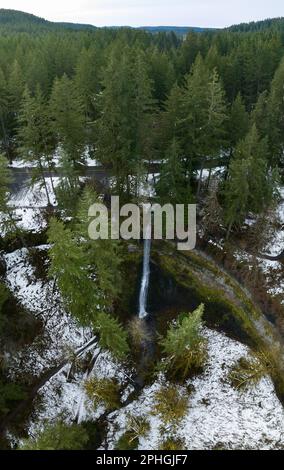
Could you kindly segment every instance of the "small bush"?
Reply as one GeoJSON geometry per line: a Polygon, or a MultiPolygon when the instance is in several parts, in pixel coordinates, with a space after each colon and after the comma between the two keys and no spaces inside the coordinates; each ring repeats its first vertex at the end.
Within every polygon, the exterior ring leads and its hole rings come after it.
{"type": "Polygon", "coordinates": [[[169,438],[164,441],[160,442],[158,451],[159,450],[174,451],[186,450],[185,443],[186,442],[182,439],[178,438],[169,438]]]}
{"type": "Polygon", "coordinates": [[[119,385],[116,380],[107,378],[97,379],[99,378],[93,378],[86,381],[84,386],[86,393],[89,398],[94,404],[95,407],[102,405],[108,410],[117,409],[121,406],[120,397],[120,389],[119,385]]]}
{"type": "Polygon", "coordinates": [[[256,354],[250,359],[242,357],[232,368],[230,372],[228,377],[230,382],[232,386],[238,390],[244,390],[255,385],[266,375],[272,372],[273,367],[269,358],[265,353],[261,352],[261,353],[256,354]]]}
{"type": "Polygon", "coordinates": [[[133,439],[133,435],[130,431],[126,431],[118,440],[115,447],[115,450],[121,450],[119,451],[128,450],[136,450],[138,446],[139,442],[139,439],[137,438],[133,439]]]}
{"type": "Polygon", "coordinates": [[[59,423],[52,425],[47,426],[44,431],[35,438],[25,440],[23,444],[20,448],[20,450],[80,450],[84,449],[88,441],[88,434],[82,426],[78,425],[67,425],[59,422],[59,423]]]}
{"type": "Polygon", "coordinates": [[[188,403],[188,398],[184,392],[180,390],[178,390],[176,386],[172,385],[168,385],[160,388],[155,394],[155,404],[151,414],[153,414],[160,417],[164,424],[170,424],[176,427],[179,423],[185,416],[187,412],[189,404],[188,403]]]}

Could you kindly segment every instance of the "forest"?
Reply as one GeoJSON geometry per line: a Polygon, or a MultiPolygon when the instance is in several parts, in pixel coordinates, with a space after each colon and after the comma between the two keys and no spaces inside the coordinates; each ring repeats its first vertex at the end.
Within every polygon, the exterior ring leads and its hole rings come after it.
{"type": "Polygon", "coordinates": [[[150,32],[139,28],[97,28],[86,25],[54,23],[23,13],[0,9],[0,448],[21,450],[146,449],[177,450],[192,448],[219,449],[283,449],[284,393],[283,348],[284,323],[283,270],[284,185],[283,178],[284,124],[284,18],[244,24],[224,29],[177,31],[158,28],[150,32]],[[119,195],[123,203],[197,204],[198,248],[191,253],[178,253],[170,241],[152,242],[150,257],[150,283],[147,305],[148,319],[139,319],[137,301],[143,266],[143,242],[115,240],[91,240],[88,235],[88,208],[95,202],[109,203],[111,195],[119,195]],[[225,397],[229,400],[218,418],[214,418],[214,399],[220,404],[225,397]],[[226,429],[231,403],[235,405],[231,432],[226,429]],[[200,430],[204,418],[211,437],[200,430]],[[252,415],[243,417],[245,405],[252,415]]]}

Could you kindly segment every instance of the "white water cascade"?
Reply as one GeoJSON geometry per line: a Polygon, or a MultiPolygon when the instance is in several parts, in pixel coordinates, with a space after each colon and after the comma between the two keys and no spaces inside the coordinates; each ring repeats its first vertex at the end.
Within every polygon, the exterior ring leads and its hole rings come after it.
{"type": "Polygon", "coordinates": [[[146,309],[147,303],[148,291],[150,272],[150,263],[151,241],[151,222],[147,225],[144,242],[143,266],[143,272],[142,276],[140,292],[139,301],[139,318],[142,319],[148,316],[146,309]]]}

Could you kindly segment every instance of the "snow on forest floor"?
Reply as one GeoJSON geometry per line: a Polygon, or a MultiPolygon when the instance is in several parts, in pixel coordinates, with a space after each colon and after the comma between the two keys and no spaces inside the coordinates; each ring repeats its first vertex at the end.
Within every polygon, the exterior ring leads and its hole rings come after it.
{"type": "MultiPolygon", "coordinates": [[[[241,392],[233,389],[226,378],[231,366],[242,357],[250,355],[248,348],[218,332],[204,328],[204,334],[208,340],[209,359],[207,367],[203,374],[189,381],[187,385],[193,387],[193,392],[188,395],[189,411],[174,433],[174,437],[184,439],[187,449],[191,450],[196,449],[275,449],[284,448],[284,410],[275,393],[274,387],[269,377],[263,378],[260,383],[247,391],[241,392]]],[[[160,385],[165,383],[162,379],[143,391],[139,399],[128,406],[112,414],[108,437],[110,448],[114,448],[116,441],[126,430],[127,415],[144,416],[150,421],[150,433],[144,438],[140,438],[139,450],[153,450],[159,448],[159,442],[167,437],[167,430],[160,428],[162,424],[159,419],[151,414],[154,401],[154,395],[160,385]]]]}
{"type": "MultiPolygon", "coordinates": [[[[248,348],[218,332],[205,329],[204,333],[208,339],[209,361],[205,372],[187,383],[195,388],[189,396],[189,411],[184,421],[179,427],[178,436],[184,439],[189,449],[230,448],[284,448],[284,411],[276,396],[271,380],[267,377],[251,390],[241,393],[233,389],[226,381],[229,367],[241,357],[248,355],[248,348]]],[[[45,322],[43,335],[10,360],[10,374],[15,377],[18,371],[39,376],[46,370],[61,362],[69,354],[88,342],[92,336],[91,331],[77,326],[70,316],[65,313],[58,295],[54,292],[52,283],[36,279],[34,269],[30,264],[27,251],[23,249],[6,255],[7,271],[6,282],[21,304],[45,322]]],[[[101,407],[94,411],[92,404],[86,397],[83,386],[86,375],[80,367],[70,374],[70,362],[40,388],[36,407],[27,428],[30,435],[34,435],[43,428],[46,422],[54,421],[60,418],[67,422],[93,420],[99,417],[105,410],[101,407]]],[[[140,440],[140,449],[156,449],[160,439],[159,420],[150,414],[153,402],[153,395],[158,386],[158,381],[150,387],[144,389],[139,399],[110,416],[110,426],[108,437],[110,447],[114,447],[115,443],[125,429],[126,416],[128,412],[138,415],[146,415],[151,423],[151,430],[148,437],[140,440]]],[[[116,364],[108,353],[101,353],[95,361],[92,375],[117,378],[125,388],[124,394],[126,398],[132,390],[125,380],[127,375],[120,364],[116,364]]],[[[95,344],[82,355],[82,361],[90,360],[98,351],[95,344]]],[[[48,246],[40,246],[38,250],[46,250],[48,246]]]]}
{"type": "MultiPolygon", "coordinates": [[[[42,371],[53,366],[64,358],[69,350],[75,350],[87,342],[91,336],[91,330],[87,328],[78,327],[74,320],[65,312],[59,295],[54,285],[53,281],[45,281],[37,279],[35,275],[35,269],[30,263],[28,251],[24,248],[5,255],[7,266],[6,283],[15,296],[21,304],[43,322],[44,327],[43,332],[34,342],[22,351],[14,358],[10,360],[10,370],[16,374],[20,367],[22,371],[30,372],[34,375],[40,375],[42,371]]],[[[48,246],[39,246],[36,250],[46,250],[48,246]]]]}
{"type": "MultiPolygon", "coordinates": [[[[269,260],[261,257],[257,257],[258,265],[265,275],[266,281],[267,281],[268,291],[273,297],[278,297],[280,301],[284,304],[284,276],[283,263],[276,260],[269,260]]],[[[276,210],[276,219],[279,224],[279,228],[273,230],[273,236],[264,249],[262,250],[264,254],[271,256],[279,256],[284,250],[284,187],[279,188],[280,196],[280,200],[276,210]]],[[[247,263],[251,262],[251,266],[253,266],[252,259],[252,254],[243,250],[239,249],[235,251],[234,255],[239,261],[243,261],[247,263]]],[[[248,219],[247,223],[251,225],[253,221],[248,219]]]]}
{"type": "MultiPolygon", "coordinates": [[[[12,193],[9,201],[9,205],[13,210],[13,216],[19,229],[32,232],[37,233],[46,228],[47,224],[45,217],[45,209],[48,205],[47,195],[44,187],[42,183],[36,183],[32,185],[31,180],[27,180],[24,186],[16,193],[12,193]]],[[[57,205],[56,197],[53,190],[50,177],[45,179],[51,203],[55,206],[57,205]]],[[[53,187],[55,188],[59,185],[61,177],[53,177],[53,187]]],[[[2,226],[0,235],[5,236],[5,228],[2,226]]],[[[5,217],[0,212],[0,223],[5,217]]]]}

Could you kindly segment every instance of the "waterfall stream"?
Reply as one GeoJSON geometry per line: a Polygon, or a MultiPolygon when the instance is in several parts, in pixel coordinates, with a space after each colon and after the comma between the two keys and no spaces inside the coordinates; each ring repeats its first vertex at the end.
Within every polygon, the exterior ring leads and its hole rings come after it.
{"type": "Polygon", "coordinates": [[[149,285],[150,269],[150,263],[151,241],[151,223],[148,223],[146,230],[146,235],[144,241],[143,265],[143,272],[142,276],[140,292],[139,301],[139,318],[141,319],[146,318],[148,314],[146,310],[147,305],[148,289],[149,285]]]}

